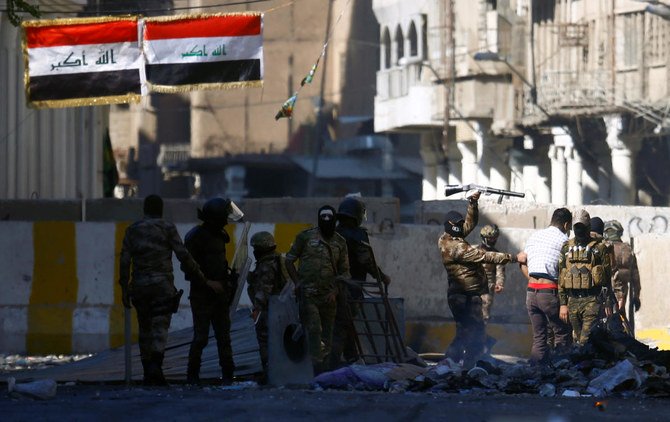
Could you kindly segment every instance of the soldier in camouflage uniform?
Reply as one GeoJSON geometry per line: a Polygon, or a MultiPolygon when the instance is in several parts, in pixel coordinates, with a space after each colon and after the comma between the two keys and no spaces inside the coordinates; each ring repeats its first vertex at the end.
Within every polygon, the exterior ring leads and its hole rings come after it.
{"type": "Polygon", "coordinates": [[[289,275],[285,273],[285,260],[276,250],[275,240],[271,233],[264,231],[253,234],[250,240],[256,262],[255,270],[248,275],[248,294],[253,306],[253,317],[256,322],[255,328],[260,350],[261,358],[264,370],[267,375],[268,349],[268,311],[269,299],[271,295],[279,295],[286,284],[289,275]]]}
{"type": "MultiPolygon", "coordinates": [[[[353,281],[365,281],[368,274],[386,284],[390,284],[390,279],[380,268],[376,266],[367,232],[361,225],[366,216],[365,204],[360,198],[352,197],[347,197],[339,204],[337,214],[338,224],[336,231],[346,240],[351,277],[353,281]]],[[[340,283],[337,302],[337,309],[334,328],[330,364],[331,369],[340,366],[343,360],[347,362],[354,362],[358,357],[355,340],[355,333],[351,319],[357,315],[358,309],[356,305],[348,302],[350,298],[361,300],[363,296],[362,289],[351,283],[340,283]]]]}
{"type": "Polygon", "coordinates": [[[286,256],[286,267],[291,277],[296,283],[300,305],[300,317],[308,337],[308,346],[315,372],[318,373],[326,369],[327,363],[323,361],[330,353],[332,342],[332,332],[336,311],[337,279],[350,279],[347,248],[345,239],[335,231],[336,226],[335,209],[330,206],[322,206],[318,212],[318,226],[299,233],[286,256]],[[294,265],[300,259],[299,267],[297,271],[294,265]]]}
{"type": "MultiPolygon", "coordinates": [[[[482,295],[482,311],[485,324],[490,320],[490,312],[494,299],[494,295],[503,291],[505,279],[505,266],[500,264],[484,263],[483,265],[488,284],[488,288],[486,293],[482,295]]],[[[494,247],[499,237],[499,229],[497,225],[492,225],[485,225],[480,231],[480,236],[482,241],[478,248],[488,252],[500,252],[494,247]]]]}
{"type": "MultiPolygon", "coordinates": [[[[189,351],[187,371],[187,383],[196,385],[200,382],[199,377],[202,351],[208,343],[210,325],[212,326],[217,344],[218,357],[224,386],[232,382],[234,374],[234,365],[230,335],[230,308],[237,286],[237,275],[230,270],[226,256],[226,244],[230,242],[230,237],[224,228],[232,211],[230,200],[222,198],[212,198],[205,203],[202,210],[198,209],[198,218],[204,222],[190,230],[185,237],[185,244],[207,278],[213,281],[212,285],[192,283],[189,296],[193,321],[193,338],[189,351]]],[[[192,280],[192,275],[187,272],[187,279],[192,280]]]]}
{"type": "Polygon", "coordinates": [[[126,230],[120,256],[119,280],[122,290],[123,305],[129,309],[132,303],[136,307],[139,329],[139,344],[145,385],[167,385],[162,369],[165,348],[175,300],[177,299],[173,276],[172,252],[174,252],[181,263],[183,269],[192,275],[192,284],[204,285],[211,282],[207,280],[183,244],[174,224],[162,219],[163,207],[162,199],[156,195],[149,195],[144,202],[144,218],[130,225],[126,230]]]}
{"type": "Polygon", "coordinates": [[[445,232],[439,239],[438,244],[444,265],[448,275],[448,302],[456,324],[456,335],[446,352],[445,356],[457,361],[463,360],[463,366],[469,367],[475,364],[477,360],[484,353],[486,336],[482,310],[482,303],[481,296],[489,289],[482,263],[503,264],[517,262],[518,258],[525,259],[525,255],[521,253],[517,256],[506,253],[488,252],[472,246],[464,239],[476,226],[478,219],[478,200],[481,192],[476,192],[470,198],[466,218],[456,211],[451,211],[446,215],[445,232]]]}
{"type": "Polygon", "coordinates": [[[636,258],[631,245],[622,241],[623,228],[620,222],[616,220],[612,220],[605,223],[604,230],[604,237],[613,247],[617,269],[614,273],[612,281],[612,285],[616,298],[619,312],[625,312],[628,294],[630,288],[631,302],[633,309],[630,309],[629,322],[633,327],[634,317],[634,312],[638,311],[641,305],[640,298],[640,293],[641,287],[636,258]]]}
{"type": "Polygon", "coordinates": [[[578,345],[584,346],[588,341],[591,331],[597,320],[607,309],[605,303],[609,295],[611,276],[611,268],[608,249],[602,240],[592,238],[590,234],[590,215],[584,210],[578,210],[573,216],[573,229],[575,237],[567,241],[562,247],[559,262],[559,286],[558,290],[560,305],[559,315],[562,320],[571,324],[575,341],[578,345]]]}

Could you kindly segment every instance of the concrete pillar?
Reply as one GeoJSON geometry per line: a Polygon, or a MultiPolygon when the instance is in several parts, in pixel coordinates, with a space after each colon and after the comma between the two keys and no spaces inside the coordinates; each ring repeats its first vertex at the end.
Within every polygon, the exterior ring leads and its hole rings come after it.
{"type": "Polygon", "coordinates": [[[491,144],[494,138],[490,134],[490,123],[487,121],[481,120],[477,120],[472,122],[474,133],[478,166],[477,177],[477,183],[486,186],[490,185],[490,177],[493,158],[492,156],[494,153],[491,148],[491,144]]]}
{"type": "Polygon", "coordinates": [[[446,158],[448,165],[448,184],[453,185],[458,185],[463,183],[462,174],[462,155],[458,147],[458,144],[455,139],[449,139],[448,148],[446,154],[446,158]]]}
{"type": "Polygon", "coordinates": [[[438,149],[432,132],[421,133],[420,149],[420,153],[423,163],[422,197],[423,201],[437,200],[437,168],[440,158],[443,154],[438,149]]]}
{"type": "Polygon", "coordinates": [[[509,155],[509,163],[511,170],[510,190],[515,191],[521,192],[525,192],[524,179],[524,154],[522,150],[516,149],[511,149],[509,155]]]}
{"type": "Polygon", "coordinates": [[[633,205],[635,200],[635,182],[634,178],[635,170],[634,154],[639,148],[639,142],[630,139],[626,139],[622,136],[624,123],[621,115],[610,115],[603,118],[607,128],[607,142],[611,151],[612,170],[611,181],[611,190],[610,203],[613,205],[633,205]]]}
{"type": "Polygon", "coordinates": [[[462,157],[461,162],[461,181],[466,184],[473,183],[479,183],[477,178],[479,170],[479,166],[477,160],[477,143],[472,141],[461,141],[456,144],[462,157]]]}
{"type": "Polygon", "coordinates": [[[583,168],[581,154],[573,147],[568,147],[565,151],[567,162],[567,205],[583,205],[583,168]]]}
{"type": "Polygon", "coordinates": [[[548,155],[551,161],[551,203],[558,205],[565,205],[567,202],[567,167],[564,147],[553,144],[549,147],[549,151],[548,155]]]}

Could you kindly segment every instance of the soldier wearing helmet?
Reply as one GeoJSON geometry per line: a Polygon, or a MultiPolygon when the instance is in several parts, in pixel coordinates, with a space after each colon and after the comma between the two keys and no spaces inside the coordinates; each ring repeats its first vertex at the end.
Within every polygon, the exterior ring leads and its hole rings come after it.
{"type": "Polygon", "coordinates": [[[190,230],[185,237],[185,245],[204,273],[208,278],[217,282],[217,288],[192,284],[189,297],[192,311],[194,336],[189,352],[187,371],[187,383],[198,384],[202,352],[208,342],[210,324],[213,328],[217,344],[219,363],[222,373],[222,383],[227,384],[233,381],[234,367],[230,336],[230,315],[229,310],[237,285],[237,276],[230,270],[226,256],[226,244],[230,242],[230,237],[224,228],[232,211],[231,200],[222,198],[212,198],[205,203],[202,209],[198,209],[198,218],[204,222],[190,230]]]}
{"type": "MultiPolygon", "coordinates": [[[[348,196],[338,205],[337,216],[338,223],[336,231],[346,240],[350,271],[352,280],[365,281],[368,274],[384,283],[389,284],[391,279],[376,265],[367,232],[361,225],[366,218],[366,206],[361,198],[348,196]]],[[[362,290],[349,283],[339,283],[337,309],[333,334],[333,344],[330,359],[331,369],[341,365],[342,361],[351,362],[358,359],[351,317],[355,317],[358,311],[357,307],[349,302],[350,298],[361,300],[363,296],[362,290]]]]}
{"type": "Polygon", "coordinates": [[[264,378],[267,379],[268,345],[268,308],[270,295],[279,295],[289,278],[285,267],[285,259],[276,250],[276,243],[272,234],[266,231],[255,233],[251,238],[250,242],[256,262],[254,271],[250,272],[248,278],[248,294],[253,306],[253,317],[256,322],[255,326],[264,372],[264,378]]]}
{"type": "MultiPolygon", "coordinates": [[[[505,279],[505,266],[500,264],[488,263],[482,263],[487,281],[487,291],[482,296],[482,311],[485,324],[490,320],[490,312],[494,299],[494,294],[503,292],[505,279]]],[[[486,225],[480,230],[481,243],[478,248],[488,252],[500,252],[494,247],[499,237],[499,229],[497,225],[496,224],[486,225]]]]}
{"type": "Polygon", "coordinates": [[[612,281],[612,286],[617,300],[618,310],[625,313],[628,294],[629,290],[631,299],[628,319],[632,328],[634,320],[634,312],[638,311],[641,305],[640,298],[640,293],[641,287],[636,258],[632,246],[628,243],[622,241],[623,228],[620,222],[616,220],[606,221],[604,228],[604,238],[613,246],[616,265],[617,270],[614,274],[612,281]]]}

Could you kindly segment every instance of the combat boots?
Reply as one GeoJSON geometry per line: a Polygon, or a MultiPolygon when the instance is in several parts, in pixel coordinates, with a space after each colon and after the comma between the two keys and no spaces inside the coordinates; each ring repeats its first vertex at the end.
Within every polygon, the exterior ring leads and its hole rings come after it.
{"type": "Polygon", "coordinates": [[[222,367],[221,372],[222,370],[221,384],[224,385],[231,385],[233,381],[234,375],[234,368],[230,367],[222,367]]]}
{"type": "Polygon", "coordinates": [[[145,385],[154,386],[167,386],[168,384],[164,376],[162,369],[162,365],[164,357],[163,353],[157,352],[152,352],[149,364],[149,370],[145,372],[145,377],[144,381],[145,385]]]}
{"type": "Polygon", "coordinates": [[[187,384],[192,385],[200,385],[200,380],[199,375],[201,363],[201,358],[189,358],[188,362],[187,371],[187,376],[186,380],[187,384]]]}

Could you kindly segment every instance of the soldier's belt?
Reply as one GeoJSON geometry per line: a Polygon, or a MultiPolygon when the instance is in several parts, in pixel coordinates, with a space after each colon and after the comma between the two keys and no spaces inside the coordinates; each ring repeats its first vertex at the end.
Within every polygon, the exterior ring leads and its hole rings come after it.
{"type": "Polygon", "coordinates": [[[567,289],[565,290],[568,297],[579,298],[594,296],[598,296],[601,291],[601,287],[596,287],[589,289],[567,289]]]}

